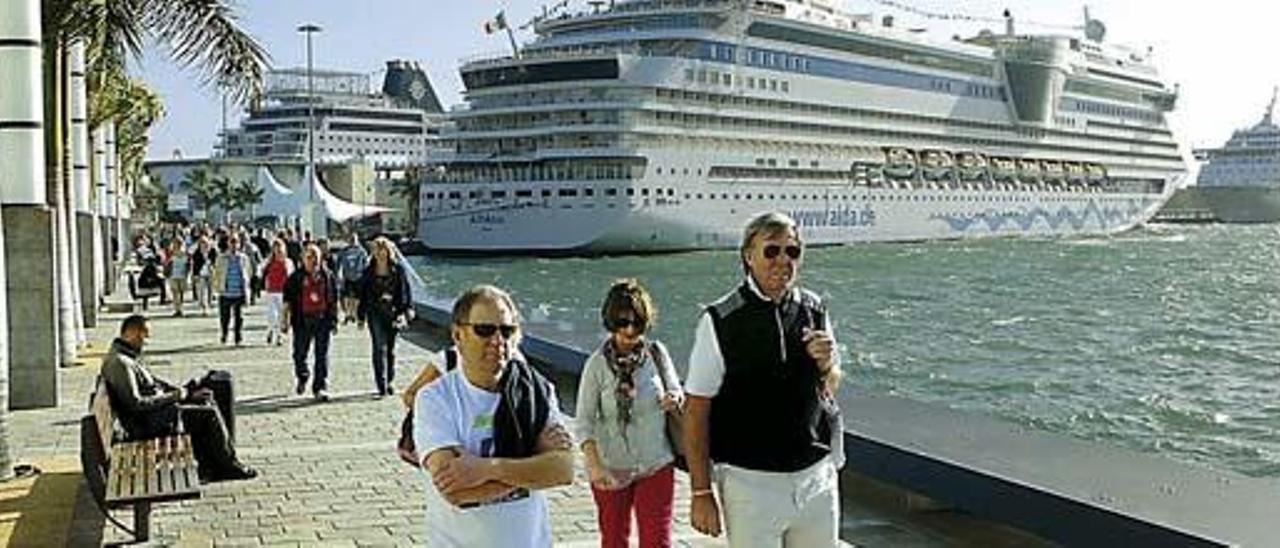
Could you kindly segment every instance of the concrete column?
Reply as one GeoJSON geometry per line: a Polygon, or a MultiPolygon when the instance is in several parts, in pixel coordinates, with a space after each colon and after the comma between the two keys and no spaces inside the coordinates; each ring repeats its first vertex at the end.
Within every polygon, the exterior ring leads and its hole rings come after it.
{"type": "Polygon", "coordinates": [[[3,263],[20,265],[13,272],[0,268],[5,273],[4,324],[0,330],[0,361],[0,382],[7,381],[4,392],[8,401],[0,403],[0,417],[4,417],[5,426],[0,435],[0,474],[7,475],[13,473],[8,453],[7,409],[57,406],[58,400],[57,342],[54,327],[57,321],[53,278],[49,275],[53,265],[53,215],[46,202],[44,165],[42,59],[41,54],[40,5],[38,0],[10,0],[0,3],[0,95],[0,221],[4,236],[3,263]],[[20,351],[8,341],[21,341],[20,351]]]}
{"type": "Polygon", "coordinates": [[[72,168],[71,189],[68,196],[70,254],[72,282],[72,297],[77,327],[77,343],[82,346],[86,341],[84,327],[89,326],[87,317],[94,312],[93,307],[86,305],[86,301],[90,302],[92,283],[85,267],[87,263],[86,258],[91,259],[91,248],[86,246],[80,228],[84,217],[88,215],[90,183],[89,168],[88,118],[86,72],[86,46],[84,40],[75,40],[69,47],[70,80],[69,95],[71,126],[71,158],[72,168]]]}

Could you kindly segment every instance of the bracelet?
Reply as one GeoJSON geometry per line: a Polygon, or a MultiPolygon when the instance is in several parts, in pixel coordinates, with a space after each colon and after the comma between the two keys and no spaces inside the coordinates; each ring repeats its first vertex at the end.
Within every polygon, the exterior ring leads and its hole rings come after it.
{"type": "Polygon", "coordinates": [[[693,490],[691,496],[694,498],[713,495],[714,491],[710,488],[706,488],[708,489],[703,489],[693,490]]]}

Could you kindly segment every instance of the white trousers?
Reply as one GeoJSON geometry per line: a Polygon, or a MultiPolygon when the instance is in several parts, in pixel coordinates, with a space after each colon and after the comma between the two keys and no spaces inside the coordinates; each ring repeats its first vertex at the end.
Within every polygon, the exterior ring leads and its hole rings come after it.
{"type": "Polygon", "coordinates": [[[728,465],[716,465],[716,476],[725,531],[731,548],[811,548],[832,547],[838,545],[839,510],[838,475],[831,458],[827,457],[803,470],[789,473],[755,471],[728,465]]]}
{"type": "Polygon", "coordinates": [[[282,293],[265,292],[267,305],[266,314],[269,332],[274,335],[279,335],[281,332],[281,322],[283,309],[284,305],[282,293]]]}

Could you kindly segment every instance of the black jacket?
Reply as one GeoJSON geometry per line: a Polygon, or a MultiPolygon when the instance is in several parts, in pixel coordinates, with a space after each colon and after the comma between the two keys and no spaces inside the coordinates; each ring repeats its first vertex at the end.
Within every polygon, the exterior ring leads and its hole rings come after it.
{"type": "Polygon", "coordinates": [[[377,304],[383,296],[375,294],[375,267],[372,261],[363,272],[357,283],[359,303],[357,310],[357,317],[360,321],[364,321],[372,315],[387,316],[381,319],[392,321],[400,315],[408,313],[412,306],[412,297],[407,275],[402,265],[393,261],[390,265],[390,274],[392,278],[390,297],[390,302],[385,305],[377,304]]]}
{"type": "MultiPolygon", "coordinates": [[[[306,268],[299,268],[293,272],[285,283],[283,297],[290,314],[290,325],[296,328],[303,322],[302,308],[303,277],[307,276],[306,268]]],[[[327,306],[322,320],[325,326],[332,328],[337,327],[337,311],[338,295],[335,277],[328,269],[321,267],[320,272],[325,281],[327,298],[327,306]]]]}

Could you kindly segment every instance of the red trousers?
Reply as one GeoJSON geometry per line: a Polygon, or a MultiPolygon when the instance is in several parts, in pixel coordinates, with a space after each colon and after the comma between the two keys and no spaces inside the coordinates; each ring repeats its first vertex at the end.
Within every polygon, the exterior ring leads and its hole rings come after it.
{"type": "Polygon", "coordinates": [[[602,548],[627,548],[633,508],[639,532],[639,548],[671,548],[674,484],[674,466],[668,465],[652,474],[634,481],[626,487],[618,490],[601,490],[593,486],[592,490],[597,509],[602,548]]]}

